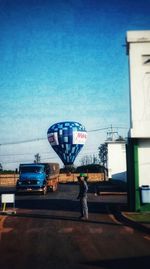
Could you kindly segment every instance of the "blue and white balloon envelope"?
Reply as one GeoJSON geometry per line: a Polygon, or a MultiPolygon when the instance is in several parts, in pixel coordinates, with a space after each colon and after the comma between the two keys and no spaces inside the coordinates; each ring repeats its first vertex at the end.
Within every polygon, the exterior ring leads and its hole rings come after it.
{"type": "Polygon", "coordinates": [[[65,122],[61,122],[54,124],[48,129],[47,134],[48,140],[50,144],[54,150],[58,155],[64,164],[65,165],[71,165],[74,163],[75,159],[80,151],[84,145],[87,138],[87,133],[85,127],[81,124],[77,122],[71,121],[67,121],[65,122]]]}

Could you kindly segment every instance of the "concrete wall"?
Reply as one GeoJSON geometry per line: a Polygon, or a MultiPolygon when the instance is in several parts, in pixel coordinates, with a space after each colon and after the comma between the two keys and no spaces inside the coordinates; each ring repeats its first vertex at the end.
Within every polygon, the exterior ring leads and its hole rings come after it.
{"type": "Polygon", "coordinates": [[[14,174],[16,173],[12,174],[0,174],[0,186],[14,186],[15,185],[17,180],[18,180],[18,174],[14,174]]]}
{"type": "MultiPolygon", "coordinates": [[[[78,178],[79,174],[74,173],[76,174],[69,174],[71,175],[64,174],[60,174],[59,177],[59,182],[75,182],[79,181],[77,180],[77,176],[78,178]]],[[[89,173],[87,174],[88,178],[88,182],[92,182],[103,181],[104,179],[104,174],[102,173],[89,173]]]]}
{"type": "MultiPolygon", "coordinates": [[[[15,185],[17,180],[19,176],[18,174],[4,174],[6,175],[1,174],[0,177],[0,186],[12,186],[10,185],[14,186],[15,185]]],[[[71,175],[64,174],[60,174],[59,177],[59,182],[62,183],[73,182],[77,182],[77,176],[79,176],[79,174],[69,174],[71,175]]],[[[104,174],[102,173],[88,173],[88,181],[91,182],[103,181],[104,179],[104,174]]]]}

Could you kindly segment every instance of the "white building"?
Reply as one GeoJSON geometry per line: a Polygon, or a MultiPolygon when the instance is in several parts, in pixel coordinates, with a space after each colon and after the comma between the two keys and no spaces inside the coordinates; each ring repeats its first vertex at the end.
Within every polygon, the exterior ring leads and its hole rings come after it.
{"type": "Polygon", "coordinates": [[[135,138],[150,138],[150,31],[127,31],[127,42],[129,59],[130,85],[130,132],[129,136],[135,138]]]}
{"type": "Polygon", "coordinates": [[[108,178],[112,179],[126,182],[127,181],[126,172],[126,145],[125,141],[107,141],[108,150],[107,161],[108,174],[108,178]]]}
{"type": "Polygon", "coordinates": [[[130,108],[131,112],[130,121],[130,130],[129,137],[138,139],[138,164],[139,182],[139,186],[144,185],[150,185],[150,172],[149,174],[150,168],[150,31],[127,31],[127,39],[129,59],[130,83],[130,108]]]}
{"type": "Polygon", "coordinates": [[[150,211],[150,31],[127,31],[127,53],[129,57],[129,69],[130,91],[130,128],[128,140],[127,160],[128,180],[129,191],[128,195],[129,199],[130,209],[137,211],[141,210],[146,211],[150,211]],[[146,196],[146,199],[143,199],[143,196],[146,196]]]}

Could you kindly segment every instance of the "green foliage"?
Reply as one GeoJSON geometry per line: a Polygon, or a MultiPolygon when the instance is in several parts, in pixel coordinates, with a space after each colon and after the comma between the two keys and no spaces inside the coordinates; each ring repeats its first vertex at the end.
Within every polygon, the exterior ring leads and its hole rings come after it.
{"type": "Polygon", "coordinates": [[[0,162],[0,173],[3,169],[2,164],[0,162]]]}
{"type": "Polygon", "coordinates": [[[13,170],[2,170],[4,171],[0,171],[0,174],[14,174],[16,172],[13,170]]]}
{"type": "Polygon", "coordinates": [[[101,164],[106,167],[108,155],[108,150],[107,143],[103,143],[103,145],[102,143],[98,149],[99,149],[99,156],[101,164]]]}
{"type": "Polygon", "coordinates": [[[66,174],[71,173],[75,173],[76,169],[73,165],[66,165],[65,167],[60,169],[60,173],[68,173],[66,174]]]}
{"type": "Polygon", "coordinates": [[[74,166],[66,167],[60,169],[60,173],[104,173],[104,171],[106,171],[105,167],[102,166],[98,164],[90,164],[86,165],[78,166],[76,169],[74,166]]]}
{"type": "Polygon", "coordinates": [[[105,169],[104,167],[98,164],[87,164],[89,165],[84,165],[77,167],[76,172],[77,173],[103,173],[105,169]]]}

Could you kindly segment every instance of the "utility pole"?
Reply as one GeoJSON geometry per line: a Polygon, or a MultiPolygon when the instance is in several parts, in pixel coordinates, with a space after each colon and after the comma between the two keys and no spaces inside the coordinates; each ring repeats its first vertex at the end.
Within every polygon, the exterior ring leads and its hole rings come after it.
{"type": "Polygon", "coordinates": [[[107,140],[114,141],[115,139],[115,135],[118,135],[118,132],[113,130],[113,128],[111,124],[110,131],[107,132],[107,140]]]}
{"type": "Polygon", "coordinates": [[[41,158],[39,153],[38,153],[34,156],[35,158],[34,163],[40,163],[40,160],[41,158]]]}

